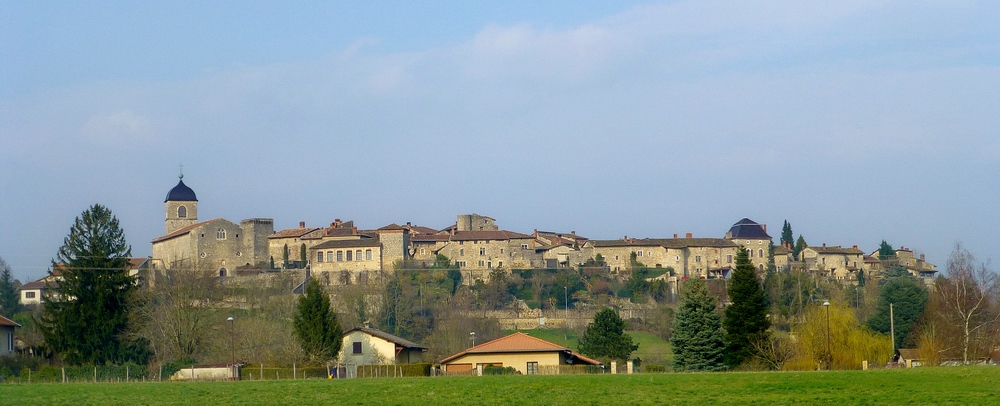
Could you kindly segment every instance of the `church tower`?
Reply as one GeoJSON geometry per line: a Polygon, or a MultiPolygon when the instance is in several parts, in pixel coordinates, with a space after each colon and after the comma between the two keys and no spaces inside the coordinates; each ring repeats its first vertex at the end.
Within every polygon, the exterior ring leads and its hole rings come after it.
{"type": "Polygon", "coordinates": [[[166,221],[165,219],[166,234],[169,234],[181,228],[197,223],[197,199],[194,191],[183,183],[183,174],[179,174],[179,183],[168,192],[165,201],[166,221]]]}

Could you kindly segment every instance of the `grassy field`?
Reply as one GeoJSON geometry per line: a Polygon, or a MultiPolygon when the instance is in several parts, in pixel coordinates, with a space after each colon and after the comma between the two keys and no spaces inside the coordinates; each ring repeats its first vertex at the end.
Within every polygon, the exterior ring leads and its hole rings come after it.
{"type": "MultiPolygon", "coordinates": [[[[641,358],[645,364],[655,364],[664,365],[669,364],[672,360],[671,346],[669,342],[651,333],[631,331],[625,332],[633,338],[633,342],[639,344],[639,349],[631,356],[641,358]]],[[[561,345],[576,351],[578,347],[579,335],[571,329],[535,329],[533,330],[522,330],[520,331],[532,336],[561,345]]],[[[504,334],[514,332],[507,330],[504,334]]]]}
{"type": "Polygon", "coordinates": [[[1000,367],[948,367],[868,371],[738,373],[532,376],[509,376],[311,380],[173,383],[67,384],[0,385],[0,404],[32,404],[322,404],[535,404],[582,405],[597,404],[882,404],[1000,404],[1000,367]]]}

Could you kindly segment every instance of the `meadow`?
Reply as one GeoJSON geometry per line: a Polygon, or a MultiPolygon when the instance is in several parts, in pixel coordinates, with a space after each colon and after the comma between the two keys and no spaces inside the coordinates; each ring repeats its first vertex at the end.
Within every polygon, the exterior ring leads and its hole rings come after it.
{"type": "Polygon", "coordinates": [[[550,404],[567,405],[616,404],[987,404],[1000,404],[1000,367],[939,367],[926,368],[861,371],[732,373],[689,373],[610,375],[516,376],[392,378],[326,380],[322,379],[270,381],[212,382],[17,384],[0,384],[0,403],[7,404],[298,404],[383,404],[387,405],[470,404],[550,404]]]}

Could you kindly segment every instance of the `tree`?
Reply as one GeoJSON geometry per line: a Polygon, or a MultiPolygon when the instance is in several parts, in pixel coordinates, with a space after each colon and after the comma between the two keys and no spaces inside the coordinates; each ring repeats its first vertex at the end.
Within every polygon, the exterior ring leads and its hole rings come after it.
{"type": "Polygon", "coordinates": [[[300,245],[300,259],[302,263],[301,266],[304,267],[308,260],[307,257],[307,249],[305,244],[304,243],[300,245]]]}
{"type": "Polygon", "coordinates": [[[835,301],[828,306],[814,305],[804,314],[794,328],[796,332],[795,355],[782,367],[793,370],[814,370],[824,362],[829,369],[857,369],[866,359],[872,365],[884,365],[893,356],[890,337],[872,331],[858,322],[854,310],[835,301]]]}
{"type": "Polygon", "coordinates": [[[20,311],[20,307],[19,300],[14,280],[12,276],[11,270],[7,263],[0,257],[0,315],[4,315],[9,317],[20,311]]]}
{"type": "Polygon", "coordinates": [[[283,254],[282,258],[283,260],[282,264],[283,268],[288,268],[289,256],[289,249],[287,244],[285,244],[284,243],[282,255],[283,254]]]}
{"type": "Polygon", "coordinates": [[[879,251],[879,258],[882,260],[887,260],[895,258],[896,254],[894,248],[883,239],[880,244],[879,251]]]}
{"type": "Polygon", "coordinates": [[[782,229],[780,242],[782,246],[789,247],[794,246],[794,238],[790,224],[786,219],[782,229]]]}
{"type": "Polygon", "coordinates": [[[915,345],[916,334],[911,334],[913,327],[922,316],[928,299],[928,292],[921,282],[904,272],[902,275],[884,278],[879,289],[879,293],[875,313],[868,319],[867,324],[873,331],[889,335],[893,325],[890,315],[890,304],[892,304],[892,310],[891,315],[894,319],[895,343],[895,348],[915,345]]]}
{"type": "Polygon", "coordinates": [[[800,235],[797,240],[794,246],[793,251],[793,256],[797,259],[799,259],[800,254],[802,250],[808,246],[803,236],[800,235]]]}
{"type": "Polygon", "coordinates": [[[150,342],[156,356],[162,363],[188,359],[203,360],[211,353],[213,340],[217,337],[218,322],[221,318],[216,303],[223,299],[223,293],[217,274],[211,270],[178,271],[153,275],[155,289],[142,295],[143,305],[137,309],[142,321],[142,333],[150,342]]]}
{"type": "Polygon", "coordinates": [[[62,279],[56,287],[58,294],[53,297],[43,297],[44,309],[40,322],[46,345],[71,364],[92,364],[132,362],[145,363],[149,355],[143,340],[130,340],[126,335],[129,325],[129,316],[133,308],[130,296],[135,288],[135,279],[128,274],[127,267],[131,252],[118,221],[107,207],[95,204],[77,217],[52,263],[53,270],[61,270],[62,279]]]}
{"type": "Polygon", "coordinates": [[[342,332],[335,313],[331,309],[329,298],[315,279],[310,279],[306,285],[304,295],[299,300],[294,320],[294,333],[307,357],[317,360],[327,360],[336,358],[341,348],[342,332]]]}
{"type": "Polygon", "coordinates": [[[725,369],[723,357],[724,351],[723,335],[721,320],[716,310],[716,300],[710,294],[704,281],[696,279],[687,282],[680,306],[675,316],[671,341],[674,357],[674,368],[679,371],[717,371],[725,369]]]}
{"type": "Polygon", "coordinates": [[[737,254],[736,261],[736,268],[733,273],[728,288],[729,297],[732,303],[725,310],[725,317],[724,322],[725,332],[724,341],[726,345],[726,363],[731,367],[736,367],[755,355],[753,351],[754,341],[767,340],[767,331],[770,326],[767,316],[769,309],[768,300],[755,273],[754,267],[746,249],[740,249],[737,254]]]}
{"type": "Polygon", "coordinates": [[[610,308],[605,308],[595,314],[594,321],[588,325],[584,334],[580,339],[578,349],[582,354],[594,357],[605,357],[624,361],[628,360],[632,352],[638,349],[638,345],[634,344],[631,336],[624,333],[625,321],[619,316],[618,312],[610,308]]]}
{"type": "Polygon", "coordinates": [[[1000,277],[989,269],[987,264],[977,264],[975,257],[958,243],[947,263],[947,276],[938,278],[935,284],[935,291],[940,301],[940,314],[947,324],[954,326],[960,331],[963,362],[968,363],[971,351],[975,357],[977,347],[988,349],[990,345],[975,345],[978,344],[994,344],[987,341],[996,339],[995,332],[991,332],[989,327],[998,322],[1000,311],[992,308],[991,298],[996,298],[1000,291],[1000,277]]]}

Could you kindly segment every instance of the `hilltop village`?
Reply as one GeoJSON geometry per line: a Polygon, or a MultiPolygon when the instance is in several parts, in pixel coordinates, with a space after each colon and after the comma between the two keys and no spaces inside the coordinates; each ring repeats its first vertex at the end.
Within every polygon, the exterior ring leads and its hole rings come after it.
{"type": "MultiPolygon", "coordinates": [[[[800,269],[839,281],[856,282],[861,274],[876,276],[882,268],[878,250],[866,254],[856,245],[848,247],[822,245],[805,247],[797,260],[793,255],[791,246],[775,246],[766,226],[744,217],[718,237],[696,237],[689,233],[661,238],[595,240],[579,235],[575,231],[559,232],[535,230],[525,233],[501,229],[494,218],[476,214],[459,214],[454,224],[442,229],[410,224],[390,224],[374,229],[359,228],[353,221],[336,219],[321,228],[301,222],[297,228],[274,230],[272,218],[249,218],[238,223],[222,218],[199,220],[197,194],[181,180],[165,196],[165,234],[153,240],[149,267],[156,269],[182,270],[187,269],[214,270],[222,277],[278,269],[310,269],[312,276],[330,285],[365,284],[380,272],[391,272],[395,264],[431,265],[442,255],[463,271],[463,282],[468,284],[478,279],[486,280],[493,269],[560,268],[576,267],[600,257],[613,274],[626,270],[635,262],[649,268],[669,269],[662,277],[679,279],[696,278],[709,279],[726,278],[735,265],[734,259],[740,247],[746,248],[755,267],[763,273],[772,262],[775,269],[800,269]]],[[[905,247],[895,250],[897,262],[912,274],[930,283],[937,272],[935,266],[905,247]]]]}

